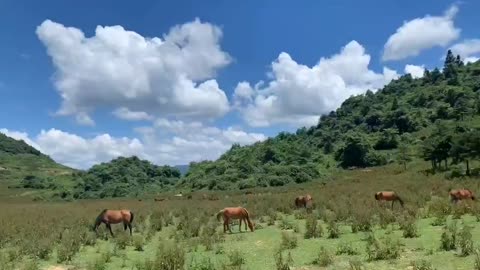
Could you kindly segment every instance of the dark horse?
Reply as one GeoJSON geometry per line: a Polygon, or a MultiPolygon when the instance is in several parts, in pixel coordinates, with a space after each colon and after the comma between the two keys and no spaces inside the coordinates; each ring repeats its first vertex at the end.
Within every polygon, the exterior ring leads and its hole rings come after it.
{"type": "Polygon", "coordinates": [[[114,237],[111,227],[111,224],[117,224],[123,222],[125,231],[128,226],[131,236],[132,234],[132,228],[131,224],[134,218],[134,213],[129,210],[111,210],[105,209],[97,216],[93,229],[96,232],[101,223],[104,223],[111,233],[112,237],[114,237]]]}
{"type": "Polygon", "coordinates": [[[299,196],[295,198],[295,205],[297,208],[302,207],[306,208],[311,205],[313,198],[308,194],[304,196],[299,196]]]}
{"type": "Polygon", "coordinates": [[[391,207],[393,211],[393,206],[395,201],[397,201],[402,205],[400,206],[404,207],[404,203],[403,201],[395,192],[391,191],[383,191],[375,193],[375,199],[378,201],[382,200],[385,201],[392,201],[392,204],[391,207]]]}

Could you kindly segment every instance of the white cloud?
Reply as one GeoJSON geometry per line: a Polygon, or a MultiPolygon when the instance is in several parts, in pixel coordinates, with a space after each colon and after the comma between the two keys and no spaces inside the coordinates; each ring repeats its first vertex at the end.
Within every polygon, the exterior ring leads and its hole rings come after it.
{"type": "Polygon", "coordinates": [[[113,111],[113,114],[119,118],[125,120],[133,121],[148,120],[153,120],[152,116],[145,112],[137,111],[139,112],[131,111],[126,107],[122,107],[113,111]]]}
{"type": "Polygon", "coordinates": [[[407,22],[397,29],[395,33],[391,35],[384,46],[383,60],[400,60],[409,57],[419,55],[421,51],[427,49],[438,46],[444,47],[446,46],[459,37],[461,30],[454,26],[454,18],[458,11],[458,7],[453,5],[441,16],[435,16],[427,15],[422,18],[417,18],[407,22]]]}
{"type": "Polygon", "coordinates": [[[83,137],[56,129],[42,130],[36,137],[29,137],[28,133],[0,129],[0,132],[12,137],[23,140],[51,157],[56,161],[71,167],[85,169],[101,162],[106,162],[119,156],[130,156],[134,155],[157,164],[168,164],[172,165],[187,164],[191,161],[212,160],[217,158],[231,147],[234,142],[244,145],[267,139],[265,135],[258,133],[250,133],[234,128],[221,129],[214,127],[205,126],[198,122],[168,121],[170,120],[161,119],[155,122],[153,126],[136,128],[141,138],[113,137],[108,134],[103,134],[90,138],[83,137]]]}
{"type": "Polygon", "coordinates": [[[405,67],[405,73],[410,73],[413,78],[421,78],[424,76],[425,66],[423,65],[420,66],[408,64],[405,67]]]}
{"type": "Polygon", "coordinates": [[[466,57],[464,60],[465,63],[473,63],[478,61],[479,59],[480,61],[480,57],[475,57],[471,56],[473,57],[466,57]]]}
{"type": "Polygon", "coordinates": [[[155,37],[149,38],[132,31],[125,30],[122,26],[97,26],[94,36],[88,37],[79,29],[72,27],[66,27],[61,24],[47,20],[37,27],[36,34],[46,47],[56,70],[54,78],[55,85],[62,98],[62,104],[57,113],[61,115],[77,115],[77,120],[82,124],[92,125],[93,121],[88,114],[99,108],[115,109],[125,107],[133,111],[142,111],[151,115],[202,118],[214,118],[224,115],[229,109],[227,97],[214,78],[218,70],[231,63],[231,57],[220,49],[219,42],[223,34],[219,27],[197,20],[171,28],[169,32],[161,38],[155,37]]]}
{"type": "Polygon", "coordinates": [[[370,61],[370,55],[366,54],[364,49],[357,41],[351,41],[339,53],[328,58],[321,58],[319,62],[311,68],[296,62],[287,53],[282,52],[272,64],[272,80],[263,88],[257,85],[254,90],[248,83],[243,82],[238,85],[235,91],[234,98],[235,103],[242,105],[240,110],[247,123],[252,126],[267,126],[280,123],[286,123],[297,127],[315,124],[318,120],[319,116],[337,108],[344,100],[352,95],[364,93],[369,89],[375,90],[383,86],[399,75],[394,71],[384,67],[383,73],[376,73],[368,68],[370,61]]]}
{"type": "Polygon", "coordinates": [[[469,39],[459,43],[458,43],[452,46],[451,49],[454,55],[460,55],[461,58],[464,59],[464,62],[475,62],[479,60],[480,54],[480,39],[469,39]]]}

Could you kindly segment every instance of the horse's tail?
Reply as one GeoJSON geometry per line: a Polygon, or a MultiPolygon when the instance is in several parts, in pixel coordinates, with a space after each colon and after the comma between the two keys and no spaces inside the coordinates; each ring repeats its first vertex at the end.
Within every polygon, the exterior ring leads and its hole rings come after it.
{"type": "Polygon", "coordinates": [[[220,221],[222,216],[224,212],[224,209],[223,209],[219,211],[216,215],[218,221],[220,221]]]}
{"type": "Polygon", "coordinates": [[[130,212],[130,216],[131,215],[129,222],[129,223],[133,223],[132,222],[134,218],[134,214],[131,210],[130,212]]]}

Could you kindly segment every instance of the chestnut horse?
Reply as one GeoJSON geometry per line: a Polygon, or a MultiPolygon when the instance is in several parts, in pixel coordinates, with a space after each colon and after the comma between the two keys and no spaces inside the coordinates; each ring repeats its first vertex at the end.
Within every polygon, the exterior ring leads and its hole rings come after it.
{"type": "Polygon", "coordinates": [[[395,192],[391,191],[382,191],[375,193],[375,199],[378,201],[382,200],[385,201],[392,201],[392,205],[391,207],[393,211],[393,206],[395,201],[399,201],[399,202],[403,208],[404,207],[404,203],[403,201],[395,192]]]}
{"type": "Polygon", "coordinates": [[[475,196],[473,192],[471,190],[467,189],[457,189],[455,190],[449,189],[449,195],[451,199],[451,201],[457,203],[459,200],[470,199],[474,201],[475,200],[475,196]]]}
{"type": "Polygon", "coordinates": [[[248,226],[253,233],[254,229],[254,223],[250,221],[249,213],[245,208],[241,207],[228,207],[219,211],[216,216],[219,221],[222,216],[223,216],[224,233],[225,233],[227,229],[228,229],[231,234],[232,232],[229,225],[230,221],[230,219],[239,219],[240,221],[239,226],[239,230],[241,233],[241,229],[242,219],[245,223],[245,230],[247,230],[247,224],[249,225],[248,226]]]}
{"type": "Polygon", "coordinates": [[[306,208],[307,208],[307,205],[311,205],[313,199],[312,198],[308,193],[306,196],[299,196],[295,198],[295,205],[297,208],[302,206],[306,208]]]}
{"type": "Polygon", "coordinates": [[[126,230],[128,225],[128,227],[130,232],[130,235],[132,235],[132,228],[131,224],[133,220],[134,216],[133,212],[129,210],[111,210],[105,209],[97,216],[93,230],[96,232],[101,223],[104,223],[109,230],[113,238],[114,236],[111,228],[111,224],[117,224],[121,222],[123,222],[124,226],[124,230],[126,230]]]}

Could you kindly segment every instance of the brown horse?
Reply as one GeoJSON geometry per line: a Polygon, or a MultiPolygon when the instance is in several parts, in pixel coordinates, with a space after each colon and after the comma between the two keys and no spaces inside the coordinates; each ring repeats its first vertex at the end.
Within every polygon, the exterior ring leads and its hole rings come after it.
{"type": "Polygon", "coordinates": [[[228,228],[230,233],[232,232],[229,225],[230,221],[230,219],[239,219],[240,221],[239,226],[239,230],[241,233],[241,229],[242,219],[245,223],[245,230],[247,230],[247,224],[249,225],[248,226],[253,233],[254,229],[254,223],[250,221],[249,213],[245,208],[241,207],[228,207],[219,211],[216,216],[219,221],[222,216],[223,216],[224,226],[224,234],[228,228]]]}
{"type": "Polygon", "coordinates": [[[311,196],[311,195],[308,194],[304,196],[299,196],[295,198],[295,205],[297,208],[302,207],[307,208],[307,206],[310,206],[313,200],[311,196]]]}
{"type": "Polygon", "coordinates": [[[472,201],[476,200],[474,193],[471,190],[467,189],[457,189],[455,190],[449,189],[449,195],[451,199],[451,201],[456,203],[460,200],[469,199],[474,200],[472,201]]]}
{"type": "Polygon", "coordinates": [[[393,211],[393,206],[395,202],[395,201],[399,201],[399,202],[403,208],[404,207],[404,203],[403,201],[395,192],[391,191],[383,191],[375,193],[375,199],[378,201],[382,200],[383,201],[392,201],[392,205],[391,207],[393,211]]]}
{"type": "Polygon", "coordinates": [[[96,232],[101,223],[104,223],[109,230],[113,238],[114,236],[111,228],[111,224],[117,224],[121,222],[123,222],[124,226],[124,230],[126,230],[128,225],[128,227],[130,232],[130,235],[132,235],[132,228],[131,224],[133,220],[134,216],[133,212],[129,210],[111,210],[105,209],[97,216],[93,229],[96,232]]]}

